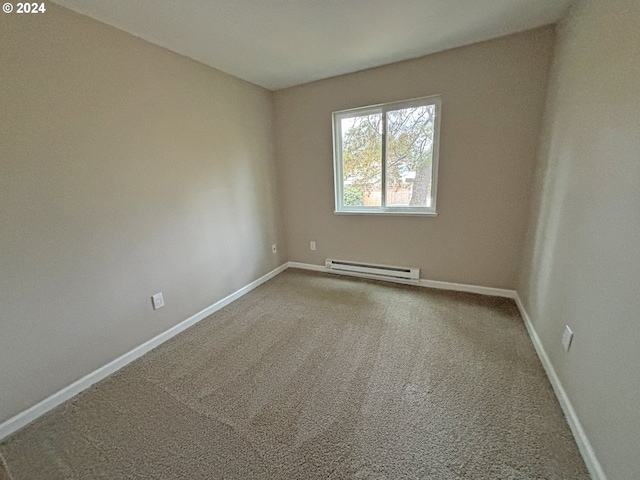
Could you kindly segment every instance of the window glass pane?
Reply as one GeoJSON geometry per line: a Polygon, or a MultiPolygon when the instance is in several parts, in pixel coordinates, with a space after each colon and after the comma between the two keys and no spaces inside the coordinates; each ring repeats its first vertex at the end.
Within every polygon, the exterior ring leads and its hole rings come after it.
{"type": "Polygon", "coordinates": [[[386,114],[387,127],[386,150],[386,206],[432,207],[432,162],[434,142],[435,114],[435,104],[389,111],[386,114]]]}
{"type": "Polygon", "coordinates": [[[382,164],[382,114],[378,113],[350,117],[341,119],[342,148],[343,200],[345,207],[358,206],[381,206],[382,164]]]}

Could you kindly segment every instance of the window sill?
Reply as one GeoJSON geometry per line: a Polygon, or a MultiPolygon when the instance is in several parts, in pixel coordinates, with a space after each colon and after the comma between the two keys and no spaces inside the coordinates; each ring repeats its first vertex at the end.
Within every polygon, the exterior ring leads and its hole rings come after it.
{"type": "Polygon", "coordinates": [[[439,216],[437,212],[423,212],[417,211],[413,212],[409,211],[363,211],[361,210],[357,211],[334,211],[334,214],[339,215],[371,215],[394,216],[412,216],[435,217],[439,216]]]}

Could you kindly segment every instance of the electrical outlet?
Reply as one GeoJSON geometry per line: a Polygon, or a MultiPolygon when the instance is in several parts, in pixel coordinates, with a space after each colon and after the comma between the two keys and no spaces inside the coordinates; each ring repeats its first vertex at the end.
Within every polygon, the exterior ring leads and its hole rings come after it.
{"type": "Polygon", "coordinates": [[[310,241],[310,249],[311,251],[315,251],[316,249],[316,242],[314,241],[310,241]]]}
{"type": "Polygon", "coordinates": [[[156,310],[163,307],[164,305],[163,293],[158,293],[152,296],[152,302],[154,310],[156,310]]]}
{"type": "Polygon", "coordinates": [[[567,351],[568,352],[571,346],[573,337],[574,334],[567,324],[563,333],[562,340],[562,344],[566,352],[567,351]]]}
{"type": "Polygon", "coordinates": [[[276,244],[272,244],[272,248],[271,246],[273,254],[276,254],[277,252],[277,248],[276,244]]]}

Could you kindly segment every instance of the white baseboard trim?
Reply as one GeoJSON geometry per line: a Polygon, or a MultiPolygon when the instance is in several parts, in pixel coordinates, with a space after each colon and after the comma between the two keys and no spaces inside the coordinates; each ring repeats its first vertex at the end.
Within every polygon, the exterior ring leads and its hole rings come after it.
{"type": "Polygon", "coordinates": [[[424,287],[462,292],[473,293],[483,295],[501,297],[514,299],[516,295],[516,291],[512,290],[474,285],[455,283],[430,280],[420,279],[419,284],[424,287]]]}
{"type": "Polygon", "coordinates": [[[593,480],[608,480],[601,465],[597,459],[596,455],[566,392],[553,366],[526,310],[518,294],[516,293],[515,300],[524,322],[529,335],[543,366],[566,418],[588,470],[593,480]]]}
{"type": "Polygon", "coordinates": [[[85,376],[26,410],[0,424],[0,441],[33,421],[50,410],[75,396],[99,381],[112,374],[171,338],[212,314],[269,280],[288,268],[289,264],[285,263],[254,281],[153,338],[85,376]]]}
{"type": "MultiPolygon", "coordinates": [[[[472,293],[490,296],[502,297],[515,299],[517,294],[515,290],[502,289],[496,288],[465,284],[438,281],[432,280],[420,279],[417,283],[413,281],[402,282],[401,280],[393,280],[394,283],[405,283],[411,285],[415,285],[430,288],[472,293]]],[[[343,275],[381,280],[379,277],[369,275],[346,272],[333,271],[324,267],[324,265],[318,265],[295,262],[288,262],[288,267],[343,275]]]]}
{"type": "Polygon", "coordinates": [[[288,265],[287,263],[288,268],[294,268],[308,270],[323,272],[328,273],[328,271],[324,265],[319,265],[302,263],[298,262],[288,262],[288,265]]]}

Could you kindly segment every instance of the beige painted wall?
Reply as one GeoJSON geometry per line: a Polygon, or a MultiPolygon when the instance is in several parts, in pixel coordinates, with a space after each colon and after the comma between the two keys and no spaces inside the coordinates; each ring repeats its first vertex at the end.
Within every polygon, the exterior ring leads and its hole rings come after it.
{"type": "Polygon", "coordinates": [[[519,292],[532,321],[604,469],[610,480],[638,478],[640,470],[640,346],[640,77],[640,3],[635,0],[589,0],[579,4],[559,30],[558,45],[550,82],[548,104],[537,176],[537,191],[519,292]],[[566,323],[576,333],[570,352],[566,354],[561,346],[561,334],[566,323]]]}
{"type": "Polygon", "coordinates": [[[543,113],[546,83],[553,50],[553,29],[546,27],[532,31],[370,70],[324,80],[275,92],[275,103],[280,187],[284,195],[290,260],[323,265],[325,257],[421,267],[421,278],[505,288],[515,288],[530,201],[531,183],[534,173],[536,148],[543,113]],[[438,192],[438,217],[347,215],[334,215],[331,113],[338,110],[431,95],[442,94],[441,141],[438,192]],[[317,240],[317,252],[310,252],[309,240],[317,240]]]}
{"type": "Polygon", "coordinates": [[[275,186],[272,93],[150,44],[122,32],[48,3],[45,15],[0,15],[0,423],[282,264],[287,259],[275,186]],[[155,312],[151,309],[150,295],[163,291],[167,307],[155,312]],[[279,255],[271,254],[270,244],[278,242],[279,255]]]}

